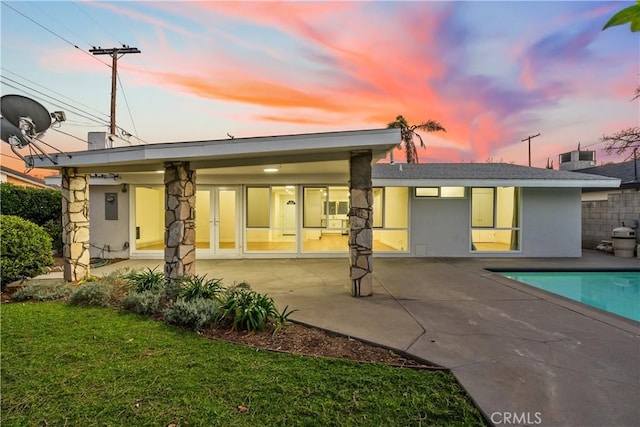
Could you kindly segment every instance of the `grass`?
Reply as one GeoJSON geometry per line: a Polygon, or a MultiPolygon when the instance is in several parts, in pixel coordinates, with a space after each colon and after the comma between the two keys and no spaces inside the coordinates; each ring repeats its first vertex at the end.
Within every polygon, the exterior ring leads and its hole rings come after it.
{"type": "Polygon", "coordinates": [[[2,328],[1,414],[3,426],[81,425],[140,426],[165,426],[170,424],[195,426],[314,425],[484,425],[479,413],[450,374],[442,371],[421,371],[273,353],[208,339],[144,317],[111,309],[79,307],[57,302],[3,304],[1,312],[2,328]]]}

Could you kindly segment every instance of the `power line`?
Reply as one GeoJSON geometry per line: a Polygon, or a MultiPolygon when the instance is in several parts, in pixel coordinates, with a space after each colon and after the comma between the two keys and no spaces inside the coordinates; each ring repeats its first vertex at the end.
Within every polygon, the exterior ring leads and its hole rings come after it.
{"type": "Polygon", "coordinates": [[[117,78],[122,92],[126,107],[128,111],[130,119],[131,119],[132,125],[134,129],[134,132],[137,136],[138,132],[132,115],[129,105],[124,88],[119,75],[118,74],[117,78]]]}
{"type": "MultiPolygon", "coordinates": [[[[123,128],[115,126],[115,76],[117,76],[117,65],[118,53],[121,56],[127,53],[141,53],[137,48],[131,48],[123,44],[123,48],[104,49],[98,48],[94,48],[89,51],[83,49],[64,37],[4,2],[3,4],[16,13],[45,30],[66,43],[88,55],[102,64],[107,66],[113,69],[112,90],[112,102],[111,123],[110,130],[113,135],[117,128],[128,134],[123,128]],[[113,59],[112,66],[98,59],[95,55],[100,55],[106,53],[110,53],[113,59]]],[[[35,92],[52,99],[71,108],[77,108],[72,106],[49,95],[43,93],[5,76],[3,78],[25,87],[35,92]]],[[[137,134],[137,130],[125,94],[125,101],[134,129],[137,134]]],[[[103,119],[85,111],[84,113],[96,118],[100,124],[103,119]]],[[[80,11],[95,22],[95,20],[74,4],[80,11]]],[[[22,90],[8,83],[4,82],[6,85],[15,89],[22,90]]],[[[143,143],[147,142],[136,136],[129,134],[143,143]]],[[[91,118],[75,113],[86,119],[92,120],[91,118]]],[[[120,81],[121,88],[123,87],[120,81]]]]}
{"type": "Polygon", "coordinates": [[[121,47],[117,47],[106,49],[100,47],[96,48],[94,47],[89,51],[94,55],[110,55],[112,59],[111,105],[110,118],[110,133],[115,135],[116,125],[116,96],[117,64],[118,59],[126,54],[142,53],[138,48],[125,45],[121,47]]]}
{"type": "Polygon", "coordinates": [[[114,38],[121,45],[125,43],[123,43],[115,36],[110,32],[98,21],[91,16],[76,4],[78,3],[72,1],[71,4],[73,4],[77,9],[94,23],[105,32],[109,36],[114,38]]]}
{"type": "MultiPolygon", "coordinates": [[[[62,101],[52,96],[37,90],[26,85],[2,75],[3,79],[11,81],[23,87],[23,88],[18,87],[4,81],[1,83],[13,88],[24,92],[37,99],[47,102],[49,102],[60,108],[70,109],[75,114],[83,118],[91,121],[101,126],[108,125],[108,121],[76,107],[62,101]],[[24,88],[41,95],[41,96],[34,95],[26,91],[24,88]],[[77,111],[79,111],[88,115],[83,115],[77,111]],[[41,97],[51,98],[47,99],[41,97]]],[[[148,144],[149,143],[136,135],[132,135],[121,127],[117,126],[116,128],[144,144],[148,144]]],[[[135,123],[133,123],[133,118],[131,117],[132,122],[135,129],[135,123]]],[[[75,102],[75,101],[67,97],[70,101],[75,102]]],[[[137,135],[137,130],[134,131],[137,135]]],[[[106,114],[101,113],[102,114],[106,116],[106,114]]]]}
{"type": "Polygon", "coordinates": [[[58,133],[71,137],[80,141],[86,144],[89,142],[86,140],[81,138],[74,135],[60,130],[52,127],[50,129],[58,133]]]}
{"type": "Polygon", "coordinates": [[[7,2],[3,2],[2,4],[12,10],[26,19],[40,27],[73,47],[81,51],[99,62],[105,66],[110,67],[110,65],[100,60],[92,55],[87,51],[86,51],[67,39],[58,34],[52,30],[43,25],[11,6],[7,2]]]}
{"type": "MultiPolygon", "coordinates": [[[[8,86],[18,90],[25,91],[25,88],[40,95],[53,100],[53,105],[62,108],[68,108],[72,110],[77,110],[73,112],[79,116],[88,120],[91,120],[101,125],[108,123],[108,121],[71,105],[63,101],[61,101],[53,97],[14,80],[6,77],[7,76],[2,76],[3,79],[10,81],[19,85],[25,87],[23,88],[17,87],[5,81],[2,83],[8,86]],[[87,115],[84,115],[77,112],[79,111],[87,115]]],[[[39,98],[38,96],[34,96],[35,98],[39,98]]],[[[51,102],[50,100],[46,100],[47,102],[51,102]]]]}
{"type": "MultiPolygon", "coordinates": [[[[79,39],[83,39],[83,37],[82,36],[78,34],[66,25],[66,24],[50,14],[45,10],[41,7],[39,5],[35,4],[35,5],[41,13],[45,14],[49,19],[55,21],[65,29],[79,39]]],[[[87,46],[91,44],[85,39],[83,41],[87,42],[87,46]]]]}
{"type": "MultiPolygon", "coordinates": [[[[9,73],[30,83],[47,90],[72,102],[75,104],[78,104],[93,111],[103,115],[106,118],[102,120],[107,120],[109,116],[105,113],[96,109],[71,98],[65,95],[55,91],[47,87],[29,79],[23,76],[4,67],[0,66],[0,70],[1,69],[9,73]]],[[[25,87],[29,86],[24,85],[25,87]]]]}

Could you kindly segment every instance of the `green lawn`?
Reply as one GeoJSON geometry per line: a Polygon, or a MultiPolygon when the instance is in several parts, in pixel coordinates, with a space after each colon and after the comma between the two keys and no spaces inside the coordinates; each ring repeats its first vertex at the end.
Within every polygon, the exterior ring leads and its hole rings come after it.
{"type": "Polygon", "coordinates": [[[482,418],[451,375],[441,371],[420,371],[272,353],[203,338],[193,333],[176,329],[154,320],[106,308],[85,308],[50,302],[3,304],[1,308],[1,422],[3,426],[107,426],[166,426],[171,423],[193,426],[322,425],[369,425],[373,426],[406,425],[483,425],[482,418]],[[246,407],[248,411],[238,412],[238,405],[246,407]]]}

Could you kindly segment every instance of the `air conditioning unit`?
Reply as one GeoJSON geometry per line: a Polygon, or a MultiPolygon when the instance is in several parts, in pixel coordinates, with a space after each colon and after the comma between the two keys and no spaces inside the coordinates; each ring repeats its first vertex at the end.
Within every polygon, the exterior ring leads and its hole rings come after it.
{"type": "Polygon", "coordinates": [[[112,145],[110,135],[106,132],[89,132],[87,140],[89,145],[88,148],[90,150],[95,150],[100,149],[111,148],[112,145]]]}

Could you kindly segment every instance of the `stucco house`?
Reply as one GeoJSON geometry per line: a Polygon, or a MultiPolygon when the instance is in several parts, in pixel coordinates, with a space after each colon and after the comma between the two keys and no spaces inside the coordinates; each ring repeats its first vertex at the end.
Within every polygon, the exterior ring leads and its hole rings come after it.
{"type": "Polygon", "coordinates": [[[371,130],[158,144],[96,149],[56,156],[56,164],[32,157],[33,166],[60,170],[63,193],[67,205],[65,223],[70,272],[79,267],[78,256],[133,258],[164,258],[166,275],[187,273],[195,258],[344,257],[350,260],[354,294],[365,294],[372,267],[371,256],[416,257],[581,257],[581,188],[616,187],[620,180],[594,175],[534,168],[508,164],[378,164],[400,141],[399,129],[371,130]]]}
{"type": "Polygon", "coordinates": [[[26,187],[41,188],[48,188],[48,186],[45,182],[45,180],[35,177],[8,167],[4,165],[0,165],[0,182],[5,183],[9,183],[14,185],[26,187]]]}

